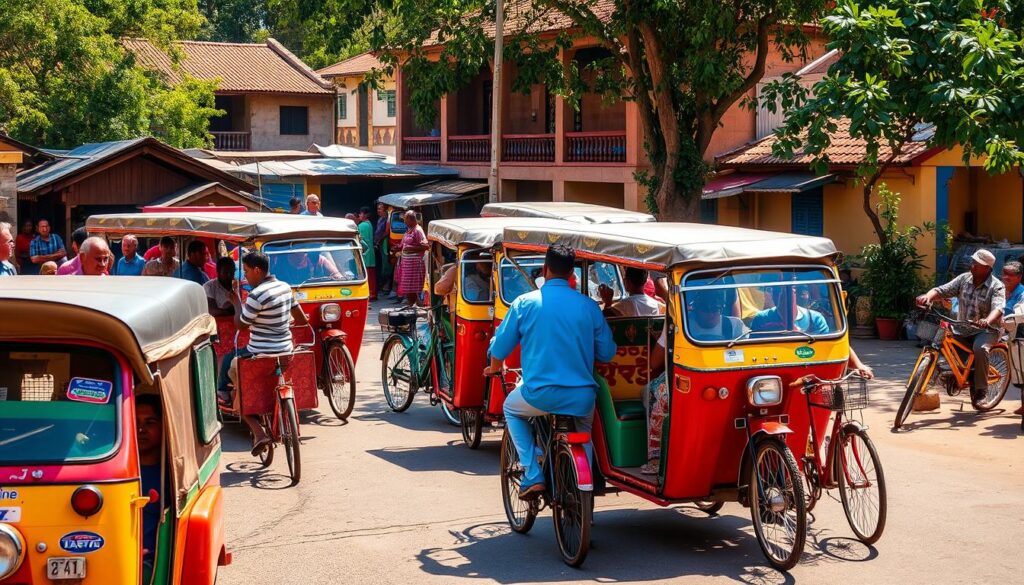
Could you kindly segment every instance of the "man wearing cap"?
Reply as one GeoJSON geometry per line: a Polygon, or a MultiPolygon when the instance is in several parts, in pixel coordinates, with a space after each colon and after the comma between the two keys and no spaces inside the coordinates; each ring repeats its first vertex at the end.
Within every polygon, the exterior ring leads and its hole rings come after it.
{"type": "MultiPolygon", "coordinates": [[[[986,328],[1000,321],[1005,304],[1005,285],[992,275],[995,258],[990,251],[981,248],[972,255],[972,264],[969,272],[963,273],[944,285],[934,288],[916,299],[917,305],[924,306],[930,304],[940,298],[957,298],[959,309],[958,319],[974,322],[978,327],[986,328]]],[[[997,339],[998,332],[986,329],[979,332],[963,332],[954,327],[954,332],[960,340],[972,345],[975,359],[972,399],[982,398],[987,394],[988,352],[997,339]]]]}

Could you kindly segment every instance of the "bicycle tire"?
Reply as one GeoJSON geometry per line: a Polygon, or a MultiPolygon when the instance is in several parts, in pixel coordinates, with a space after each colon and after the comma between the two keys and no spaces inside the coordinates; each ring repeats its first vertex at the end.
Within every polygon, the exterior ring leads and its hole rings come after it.
{"type": "Polygon", "coordinates": [[[983,401],[976,400],[974,396],[971,397],[972,405],[977,412],[988,412],[999,404],[1008,390],[1010,376],[1009,365],[1009,351],[1003,344],[998,344],[989,351],[989,362],[990,374],[993,369],[999,373],[999,379],[993,382],[990,375],[988,391],[983,401]]]}
{"type": "Polygon", "coordinates": [[[461,418],[460,411],[461,410],[449,405],[444,399],[438,399],[439,404],[446,422],[450,425],[455,426],[461,426],[461,418]]]}
{"type": "Polygon", "coordinates": [[[715,516],[724,506],[724,502],[716,501],[698,501],[693,504],[700,510],[710,516],[715,516]]]}
{"type": "Polygon", "coordinates": [[[478,449],[482,438],[484,414],[480,409],[464,408],[460,410],[460,420],[463,439],[468,448],[475,450],[478,449]]]}
{"type": "Polygon", "coordinates": [[[324,353],[324,391],[331,409],[339,420],[346,421],[354,407],[356,392],[356,382],[354,372],[354,364],[350,353],[343,343],[339,341],[332,341],[327,344],[324,353]]]}
{"type": "Polygon", "coordinates": [[[386,341],[382,356],[382,385],[387,404],[395,412],[403,412],[409,408],[413,400],[417,386],[415,382],[418,374],[413,368],[412,359],[407,351],[401,336],[393,335],[386,341]],[[400,379],[395,371],[401,363],[405,363],[408,374],[407,388],[403,390],[399,384],[400,379]]]}
{"type": "MultiPolygon", "coordinates": [[[[272,464],[274,457],[274,443],[270,442],[265,446],[264,450],[259,453],[258,458],[263,468],[267,468],[272,464]]],[[[260,422],[266,433],[266,436],[272,436],[270,420],[270,415],[260,415],[260,422]]]]}
{"type": "Polygon", "coordinates": [[[573,454],[569,446],[563,444],[556,449],[553,468],[554,472],[552,507],[552,515],[556,537],[563,562],[567,565],[576,568],[580,567],[585,560],[590,546],[590,529],[592,524],[593,504],[593,492],[580,490],[578,483],[573,454]]]}
{"type": "Polygon", "coordinates": [[[301,464],[297,413],[293,398],[281,398],[281,437],[289,469],[289,475],[292,480],[291,485],[297,485],[301,478],[301,464]]]}
{"type": "Polygon", "coordinates": [[[884,474],[876,449],[865,430],[859,429],[852,432],[845,430],[840,431],[840,439],[835,447],[836,475],[845,515],[852,530],[859,540],[868,546],[878,541],[884,530],[887,514],[887,495],[884,474]],[[847,470],[858,473],[867,472],[868,467],[875,473],[874,484],[879,495],[873,523],[864,523],[869,518],[863,514],[858,515],[852,493],[848,494],[847,483],[847,470]],[[858,449],[854,450],[859,460],[858,470],[848,467],[849,461],[845,455],[848,445],[855,445],[858,440],[867,448],[862,452],[858,449]],[[870,465],[864,460],[865,454],[870,461],[870,465]]]}
{"type": "Polygon", "coordinates": [[[797,564],[803,551],[807,537],[807,522],[806,501],[803,489],[804,483],[791,450],[778,438],[770,437],[759,440],[755,447],[748,489],[748,499],[757,542],[771,566],[780,571],[787,571],[797,564]],[[788,547],[769,542],[768,525],[789,525],[788,514],[790,510],[795,514],[788,547]],[[784,517],[779,517],[779,511],[787,512],[784,517]],[[780,510],[774,509],[780,504],[785,507],[780,510]]]}
{"type": "Polygon", "coordinates": [[[806,508],[807,512],[811,512],[821,497],[823,492],[821,485],[821,481],[817,471],[815,460],[813,456],[806,456],[803,460],[803,474],[805,482],[806,508]]]}
{"type": "Polygon", "coordinates": [[[927,378],[931,378],[931,370],[933,362],[936,358],[935,354],[930,351],[925,356],[920,359],[911,376],[906,389],[905,394],[897,411],[893,426],[893,430],[897,430],[902,427],[913,408],[913,403],[916,396],[922,392],[927,386],[927,378]]]}
{"type": "Polygon", "coordinates": [[[537,507],[532,504],[519,499],[520,488],[523,472],[518,453],[507,430],[503,434],[501,446],[500,467],[501,490],[504,510],[511,529],[515,533],[525,534],[532,528],[537,516],[537,507]]]}

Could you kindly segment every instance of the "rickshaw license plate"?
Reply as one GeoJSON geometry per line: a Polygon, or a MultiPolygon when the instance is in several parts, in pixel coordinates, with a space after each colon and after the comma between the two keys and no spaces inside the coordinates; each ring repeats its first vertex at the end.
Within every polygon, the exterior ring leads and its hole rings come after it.
{"type": "Polygon", "coordinates": [[[83,579],[86,575],[86,559],[83,557],[52,557],[47,559],[47,576],[50,580],[83,579]]]}

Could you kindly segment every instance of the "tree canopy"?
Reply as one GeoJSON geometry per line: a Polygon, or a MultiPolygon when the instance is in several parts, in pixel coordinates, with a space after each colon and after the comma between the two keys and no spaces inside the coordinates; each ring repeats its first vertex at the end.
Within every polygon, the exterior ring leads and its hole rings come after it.
{"type": "Polygon", "coordinates": [[[0,0],[0,89],[0,126],[14,137],[33,144],[59,148],[72,146],[85,142],[123,139],[152,134],[178,147],[204,146],[209,142],[208,119],[214,112],[214,83],[187,78],[172,88],[136,65],[134,57],[123,49],[117,39],[126,36],[146,37],[167,48],[173,39],[187,38],[197,33],[203,21],[193,0],[140,0],[129,2],[114,0],[0,0]]]}

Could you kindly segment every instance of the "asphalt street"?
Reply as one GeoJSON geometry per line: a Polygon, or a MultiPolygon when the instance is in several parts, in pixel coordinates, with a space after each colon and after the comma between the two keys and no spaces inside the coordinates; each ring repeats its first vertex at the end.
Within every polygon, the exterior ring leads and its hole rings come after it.
{"type": "Polygon", "coordinates": [[[375,324],[377,310],[372,310],[357,369],[357,405],[347,424],[336,420],[322,396],[320,413],[302,415],[303,478],[299,486],[289,487],[283,455],[264,471],[248,453],[249,439],[237,423],[225,427],[222,484],[225,488],[228,543],[234,554],[234,564],[221,570],[219,582],[227,585],[339,583],[681,583],[702,581],[760,583],[1020,583],[1024,522],[1024,448],[1019,419],[1009,413],[1020,404],[1019,392],[1012,388],[1003,405],[988,414],[976,414],[961,399],[944,396],[940,411],[912,415],[906,432],[890,433],[891,421],[918,349],[910,342],[856,341],[855,347],[880,378],[870,386],[872,404],[863,414],[879,451],[888,485],[889,509],[885,535],[871,548],[854,540],[835,492],[817,505],[802,562],[787,575],[769,569],[755,540],[748,510],[732,502],[713,518],[686,504],[663,509],[631,495],[612,495],[597,499],[592,549],[582,569],[567,568],[559,559],[549,513],[544,512],[528,536],[509,532],[502,509],[498,472],[500,430],[488,431],[478,452],[464,447],[458,428],[449,426],[421,394],[406,413],[391,413],[382,396],[379,355],[383,338],[375,324]]]}

